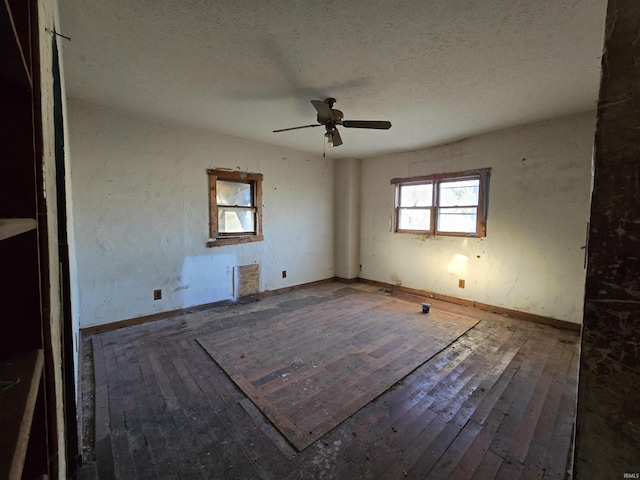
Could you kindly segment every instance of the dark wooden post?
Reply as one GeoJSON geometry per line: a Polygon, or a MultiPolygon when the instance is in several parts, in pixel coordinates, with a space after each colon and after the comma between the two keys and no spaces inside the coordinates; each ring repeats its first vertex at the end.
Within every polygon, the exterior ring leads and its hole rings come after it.
{"type": "Polygon", "coordinates": [[[577,414],[574,479],[635,478],[640,472],[640,3],[636,0],[610,0],[608,6],[594,154],[594,179],[588,249],[588,261],[577,414]]]}

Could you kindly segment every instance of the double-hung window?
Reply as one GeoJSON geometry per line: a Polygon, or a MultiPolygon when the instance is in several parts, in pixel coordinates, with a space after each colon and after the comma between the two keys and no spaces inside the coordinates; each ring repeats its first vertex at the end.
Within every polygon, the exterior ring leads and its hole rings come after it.
{"type": "Polygon", "coordinates": [[[258,241],[263,239],[262,230],[262,174],[222,170],[208,170],[210,194],[210,229],[208,246],[215,246],[258,241]]]}
{"type": "Polygon", "coordinates": [[[487,205],[490,168],[486,168],[472,171],[406,178],[395,178],[390,182],[395,185],[395,232],[400,233],[478,237],[486,236],[487,205]]]}

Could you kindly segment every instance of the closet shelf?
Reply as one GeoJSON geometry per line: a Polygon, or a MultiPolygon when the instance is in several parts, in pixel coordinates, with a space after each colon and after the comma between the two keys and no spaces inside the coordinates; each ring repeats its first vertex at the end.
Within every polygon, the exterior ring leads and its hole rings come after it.
{"type": "Polygon", "coordinates": [[[0,433],[0,478],[20,478],[26,454],[34,411],[43,369],[43,350],[35,350],[27,353],[0,360],[0,381],[7,382],[15,383],[4,391],[0,390],[0,433]]]}
{"type": "Polygon", "coordinates": [[[35,229],[37,225],[35,219],[29,218],[0,218],[0,240],[2,240],[35,229]]]}

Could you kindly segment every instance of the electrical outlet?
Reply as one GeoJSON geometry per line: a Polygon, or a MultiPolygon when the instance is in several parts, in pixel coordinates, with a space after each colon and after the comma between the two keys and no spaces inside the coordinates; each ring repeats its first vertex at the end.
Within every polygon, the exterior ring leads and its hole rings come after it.
{"type": "Polygon", "coordinates": [[[458,283],[458,287],[461,288],[465,288],[465,280],[463,279],[459,279],[458,283]]]}
{"type": "Polygon", "coordinates": [[[158,300],[162,299],[162,293],[161,289],[157,289],[153,291],[153,298],[154,300],[158,300]]]}
{"type": "Polygon", "coordinates": [[[286,270],[283,270],[282,273],[282,277],[283,279],[286,278],[287,274],[286,270]]]}

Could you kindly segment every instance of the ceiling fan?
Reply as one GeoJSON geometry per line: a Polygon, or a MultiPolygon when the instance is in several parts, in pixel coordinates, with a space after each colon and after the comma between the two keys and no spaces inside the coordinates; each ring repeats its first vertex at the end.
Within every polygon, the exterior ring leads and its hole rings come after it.
{"type": "Polygon", "coordinates": [[[317,100],[310,100],[317,112],[317,124],[313,124],[276,130],[273,131],[274,133],[312,127],[325,126],[326,130],[325,136],[329,145],[336,147],[342,145],[343,143],[336,125],[340,125],[347,128],[381,129],[386,130],[391,127],[391,123],[387,121],[349,120],[344,120],[342,111],[333,108],[336,98],[328,98],[323,101],[317,100]]]}

